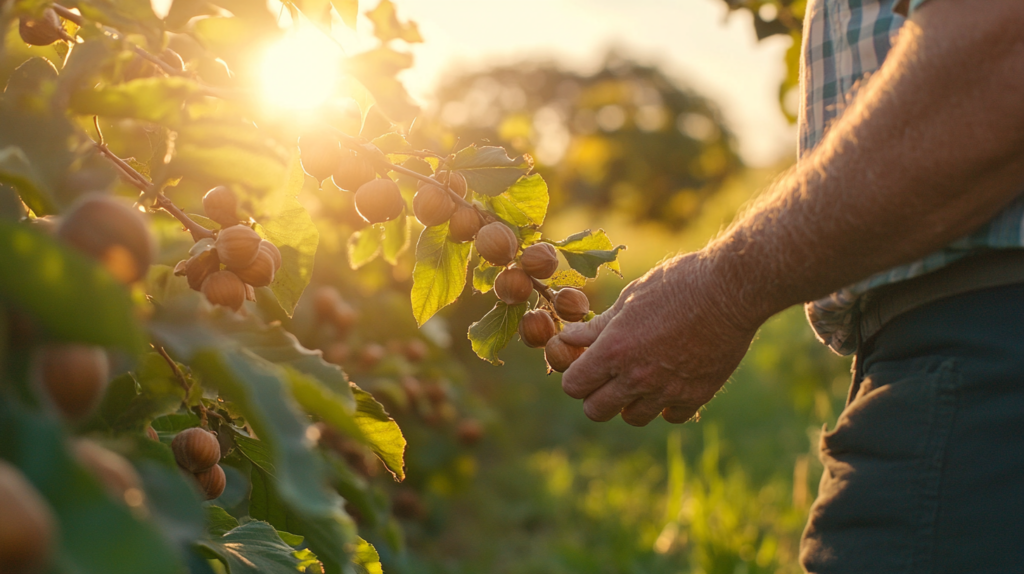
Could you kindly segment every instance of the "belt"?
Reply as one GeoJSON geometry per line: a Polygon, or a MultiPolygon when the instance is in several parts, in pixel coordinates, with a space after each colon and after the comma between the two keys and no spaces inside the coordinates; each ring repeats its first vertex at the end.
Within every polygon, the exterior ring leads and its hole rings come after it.
{"type": "Polygon", "coordinates": [[[933,272],[881,288],[870,295],[859,317],[860,341],[867,341],[881,330],[884,325],[900,314],[944,298],[973,291],[1019,283],[1024,283],[1024,249],[1000,249],[985,252],[962,259],[933,272]]]}

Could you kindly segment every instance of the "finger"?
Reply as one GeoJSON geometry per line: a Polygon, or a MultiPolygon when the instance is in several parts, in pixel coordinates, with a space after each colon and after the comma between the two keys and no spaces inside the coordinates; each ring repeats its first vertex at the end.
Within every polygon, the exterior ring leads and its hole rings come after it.
{"type": "Polygon", "coordinates": [[[635,426],[645,426],[662,413],[663,407],[661,402],[651,398],[639,398],[625,407],[621,412],[622,418],[628,424],[635,426]]]}
{"type": "Polygon", "coordinates": [[[597,389],[584,400],[583,410],[587,417],[597,422],[605,422],[615,417],[627,405],[635,401],[635,396],[620,384],[613,380],[597,389]]]}
{"type": "Polygon", "coordinates": [[[698,411],[699,407],[679,406],[666,407],[662,412],[662,416],[668,423],[679,424],[684,423],[692,419],[696,421],[700,419],[698,411]]]}
{"type": "Polygon", "coordinates": [[[615,314],[611,309],[584,323],[566,323],[559,335],[562,340],[568,344],[580,347],[591,347],[615,314]]]}
{"type": "Polygon", "coordinates": [[[599,344],[588,349],[562,374],[562,387],[564,392],[572,398],[583,399],[601,387],[615,376],[615,371],[607,353],[601,353],[603,345],[599,344]]]}

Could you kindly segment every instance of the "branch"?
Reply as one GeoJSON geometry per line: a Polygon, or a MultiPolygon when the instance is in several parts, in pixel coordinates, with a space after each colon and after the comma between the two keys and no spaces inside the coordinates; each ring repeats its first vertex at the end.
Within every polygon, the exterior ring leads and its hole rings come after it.
{"type": "Polygon", "coordinates": [[[542,283],[537,279],[530,276],[533,286],[534,290],[538,291],[538,294],[544,297],[548,302],[553,304],[554,294],[550,287],[542,283]]]}
{"type": "Polygon", "coordinates": [[[172,370],[181,387],[184,389],[186,396],[186,400],[191,388],[187,381],[187,380],[177,364],[168,354],[164,347],[160,346],[151,345],[165,360],[172,370]]]}

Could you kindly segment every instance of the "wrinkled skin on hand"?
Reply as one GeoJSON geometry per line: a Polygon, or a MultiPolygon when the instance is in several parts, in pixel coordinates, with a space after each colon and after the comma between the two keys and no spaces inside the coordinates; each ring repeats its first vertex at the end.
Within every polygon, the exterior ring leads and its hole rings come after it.
{"type": "Polygon", "coordinates": [[[559,337],[569,344],[590,347],[562,376],[563,390],[572,397],[584,400],[584,412],[592,421],[608,421],[620,413],[624,421],[634,426],[644,426],[661,414],[667,422],[682,423],[694,417],[700,407],[711,399],[737,367],[763,319],[745,316],[751,313],[737,308],[727,282],[715,276],[709,259],[695,253],[679,257],[652,270],[626,287],[612,307],[587,323],[567,324],[559,337]]]}

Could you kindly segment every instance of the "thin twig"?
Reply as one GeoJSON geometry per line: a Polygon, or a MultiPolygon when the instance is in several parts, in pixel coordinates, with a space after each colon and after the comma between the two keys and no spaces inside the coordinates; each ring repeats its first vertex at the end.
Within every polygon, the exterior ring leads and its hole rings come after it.
{"type": "Polygon", "coordinates": [[[533,288],[550,303],[554,304],[553,303],[554,298],[554,294],[550,287],[544,284],[537,279],[530,276],[533,286],[533,288]]]}
{"type": "Polygon", "coordinates": [[[187,397],[191,390],[191,386],[189,385],[185,376],[175,361],[168,354],[164,347],[154,345],[154,347],[159,354],[163,357],[172,370],[177,380],[184,390],[187,397]]]}

